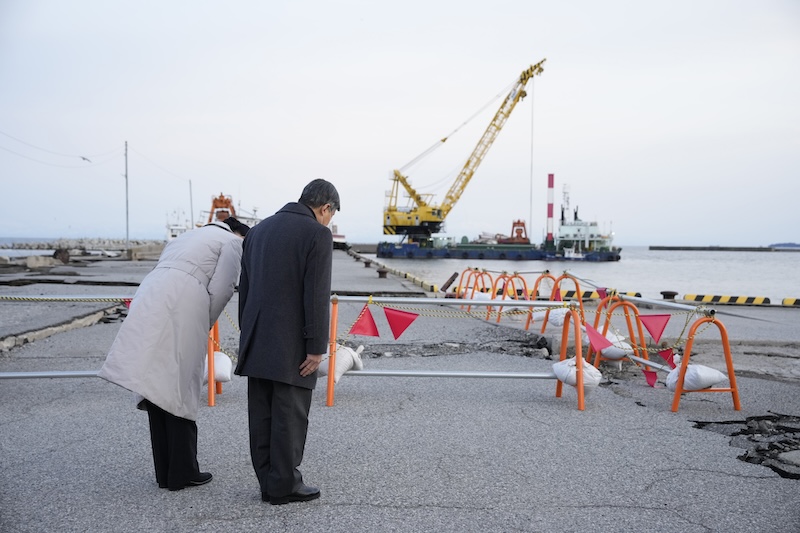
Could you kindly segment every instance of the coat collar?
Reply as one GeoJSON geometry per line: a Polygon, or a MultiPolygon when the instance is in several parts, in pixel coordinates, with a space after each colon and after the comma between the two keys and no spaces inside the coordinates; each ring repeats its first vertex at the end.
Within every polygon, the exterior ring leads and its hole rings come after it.
{"type": "Polygon", "coordinates": [[[296,202],[290,202],[278,211],[281,212],[288,212],[303,215],[310,216],[316,220],[316,216],[311,208],[304,204],[296,202]]]}

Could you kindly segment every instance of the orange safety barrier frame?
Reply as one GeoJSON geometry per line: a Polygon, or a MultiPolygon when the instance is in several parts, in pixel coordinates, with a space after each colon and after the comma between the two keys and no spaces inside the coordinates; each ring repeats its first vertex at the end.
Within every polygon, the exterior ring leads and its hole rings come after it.
{"type": "Polygon", "coordinates": [[[331,319],[330,330],[328,372],[326,404],[329,407],[333,405],[335,384],[334,380],[335,376],[336,360],[336,340],[338,325],[338,298],[334,297],[331,301],[331,319]]]}
{"type": "MultiPolygon", "coordinates": [[[[489,272],[480,270],[476,268],[467,268],[462,272],[457,291],[458,298],[472,299],[476,291],[481,292],[486,292],[493,284],[493,277],[489,272]],[[462,295],[461,289],[463,287],[461,282],[464,277],[464,274],[467,274],[465,283],[463,285],[464,290],[462,295]],[[488,284],[487,286],[486,279],[488,276],[488,284]],[[471,289],[469,296],[466,294],[471,289]],[[477,289],[480,284],[481,288],[477,289]]],[[[467,306],[467,312],[471,312],[471,306],[467,306]]]]}
{"type": "MultiPolygon", "coordinates": [[[[585,399],[583,367],[586,362],[583,358],[580,326],[582,322],[578,313],[575,309],[570,308],[565,316],[562,334],[560,357],[559,362],[566,359],[567,346],[569,338],[569,327],[571,318],[574,325],[575,342],[576,376],[576,388],[578,399],[578,409],[583,411],[585,407],[585,399]]],[[[561,397],[564,385],[561,380],[557,380],[556,393],[556,397],[561,397]]]]}
{"type": "Polygon", "coordinates": [[[741,410],[738,388],[736,382],[734,368],[730,348],[727,331],[724,325],[713,317],[705,317],[697,320],[691,327],[688,334],[688,340],[681,363],[678,380],[676,386],[671,409],[673,413],[678,411],[680,400],[683,393],[705,392],[709,393],[716,392],[731,392],[734,408],[737,411],[741,410]],[[721,388],[709,388],[697,390],[683,390],[685,375],[689,362],[695,334],[698,327],[706,323],[711,323],[717,326],[719,330],[727,369],[728,373],[729,387],[721,388]]]}
{"type": "MultiPolygon", "coordinates": [[[[543,279],[548,279],[552,280],[555,286],[556,278],[547,271],[546,272],[537,277],[532,290],[529,297],[532,300],[536,300],[539,292],[539,286],[543,279]]],[[[533,319],[532,310],[529,310],[525,326],[525,330],[527,331],[532,323],[533,319]]],[[[546,317],[549,315],[546,313],[546,317]]],[[[545,323],[546,325],[546,318],[545,323]]]]}
{"type": "MultiPolygon", "coordinates": [[[[491,292],[491,299],[497,299],[498,293],[498,286],[501,281],[504,283],[501,289],[501,300],[505,300],[507,295],[512,299],[519,300],[521,295],[524,300],[528,300],[528,293],[527,282],[520,274],[515,272],[512,276],[504,272],[493,281],[491,292]],[[515,280],[519,280],[522,285],[522,289],[517,289],[515,280]]],[[[500,323],[503,306],[498,307],[496,323],[500,323]]],[[[486,320],[489,320],[492,311],[492,307],[488,305],[486,320]]]]}
{"type": "Polygon", "coordinates": [[[220,344],[219,339],[219,322],[217,321],[211,329],[208,338],[208,352],[207,356],[208,360],[208,406],[212,407],[215,406],[215,394],[222,394],[222,383],[215,380],[214,356],[216,349],[220,344]]]}
{"type": "MultiPolygon", "coordinates": [[[[550,301],[554,301],[557,293],[556,291],[560,291],[561,281],[565,279],[571,280],[575,284],[577,298],[579,303],[581,322],[582,324],[585,316],[583,303],[582,292],[578,280],[574,277],[566,273],[565,273],[554,280],[554,286],[551,292],[550,301]]],[[[550,309],[548,309],[545,314],[541,330],[541,333],[544,333],[547,325],[550,311],[550,309]]]]}
{"type": "MultiPolygon", "coordinates": [[[[569,338],[570,317],[574,325],[576,353],[576,386],[578,405],[578,410],[585,411],[585,395],[583,385],[583,366],[585,362],[582,353],[580,322],[580,317],[577,310],[571,308],[565,316],[562,334],[560,361],[566,360],[567,347],[569,338]]],[[[334,296],[331,300],[331,321],[329,345],[329,355],[328,368],[332,370],[328,371],[326,402],[326,406],[332,407],[334,403],[335,389],[335,374],[336,356],[336,340],[338,325],[338,297],[334,296]]],[[[563,390],[563,383],[554,376],[548,376],[557,381],[555,397],[561,398],[563,390]]]]}
{"type": "MultiPolygon", "coordinates": [[[[643,328],[639,315],[638,307],[630,302],[620,300],[615,296],[607,296],[598,307],[598,311],[594,323],[594,328],[605,337],[609,329],[613,312],[618,307],[623,307],[631,346],[636,356],[644,359],[649,360],[643,328]],[[638,338],[641,345],[641,355],[640,352],[640,346],[637,342],[637,336],[632,323],[630,314],[630,310],[633,310],[638,330],[638,338]],[[599,312],[603,307],[613,299],[618,300],[609,307],[605,313],[599,312]],[[602,315],[606,316],[602,332],[598,327],[602,315]]],[[[600,351],[595,352],[590,343],[587,355],[587,360],[591,360],[591,355],[595,353],[593,364],[597,368],[601,360],[615,360],[604,357],[600,351]]],[[[635,362],[639,367],[639,362],[635,362]]]]}

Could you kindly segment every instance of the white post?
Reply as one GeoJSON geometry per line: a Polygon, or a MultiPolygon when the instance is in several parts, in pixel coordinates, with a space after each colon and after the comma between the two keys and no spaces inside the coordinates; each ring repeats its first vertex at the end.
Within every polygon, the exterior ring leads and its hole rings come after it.
{"type": "Polygon", "coordinates": [[[129,211],[128,188],[128,144],[125,140],[125,192],[126,214],[126,242],[125,246],[126,256],[129,252],[129,211]]]}

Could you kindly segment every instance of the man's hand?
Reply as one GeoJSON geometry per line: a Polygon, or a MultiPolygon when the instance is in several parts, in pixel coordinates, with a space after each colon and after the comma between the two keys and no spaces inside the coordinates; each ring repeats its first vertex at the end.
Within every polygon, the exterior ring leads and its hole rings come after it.
{"type": "Polygon", "coordinates": [[[312,354],[307,354],[306,358],[300,366],[300,376],[306,377],[310,375],[317,370],[322,360],[323,354],[316,355],[312,354]]]}

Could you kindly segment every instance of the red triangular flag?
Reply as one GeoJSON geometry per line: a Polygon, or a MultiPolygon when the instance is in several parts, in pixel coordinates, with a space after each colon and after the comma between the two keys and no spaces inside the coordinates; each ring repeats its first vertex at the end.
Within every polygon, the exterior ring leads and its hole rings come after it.
{"type": "Polygon", "coordinates": [[[556,287],[554,296],[553,301],[558,301],[558,302],[562,301],[561,292],[560,288],[557,288],[556,287]]]}
{"type": "Polygon", "coordinates": [[[132,299],[124,299],[123,302],[126,307],[127,308],[129,309],[131,305],[132,299]]]}
{"type": "Polygon", "coordinates": [[[595,351],[599,352],[603,349],[612,346],[612,344],[607,338],[600,334],[597,330],[587,324],[585,327],[590,343],[590,344],[595,351]]]}
{"type": "Polygon", "coordinates": [[[669,348],[664,350],[658,351],[658,353],[668,364],[672,369],[676,368],[676,365],[673,360],[674,356],[673,348],[669,348]]]}
{"type": "Polygon", "coordinates": [[[359,317],[352,327],[349,333],[355,335],[374,336],[378,337],[379,333],[372,315],[366,303],[359,317]]]}
{"type": "Polygon", "coordinates": [[[655,387],[657,380],[657,374],[655,371],[643,370],[643,372],[645,375],[646,380],[649,386],[654,387],[655,387]]]}
{"type": "Polygon", "coordinates": [[[597,292],[600,298],[601,299],[605,299],[607,296],[607,292],[605,288],[597,288],[597,292]]]}
{"type": "Polygon", "coordinates": [[[384,308],[385,314],[390,327],[395,339],[396,340],[419,315],[414,313],[387,308],[384,308]]]}
{"type": "Polygon", "coordinates": [[[651,335],[656,343],[659,342],[667,323],[672,316],[668,314],[661,314],[657,315],[640,315],[640,319],[642,323],[651,335]]]}

